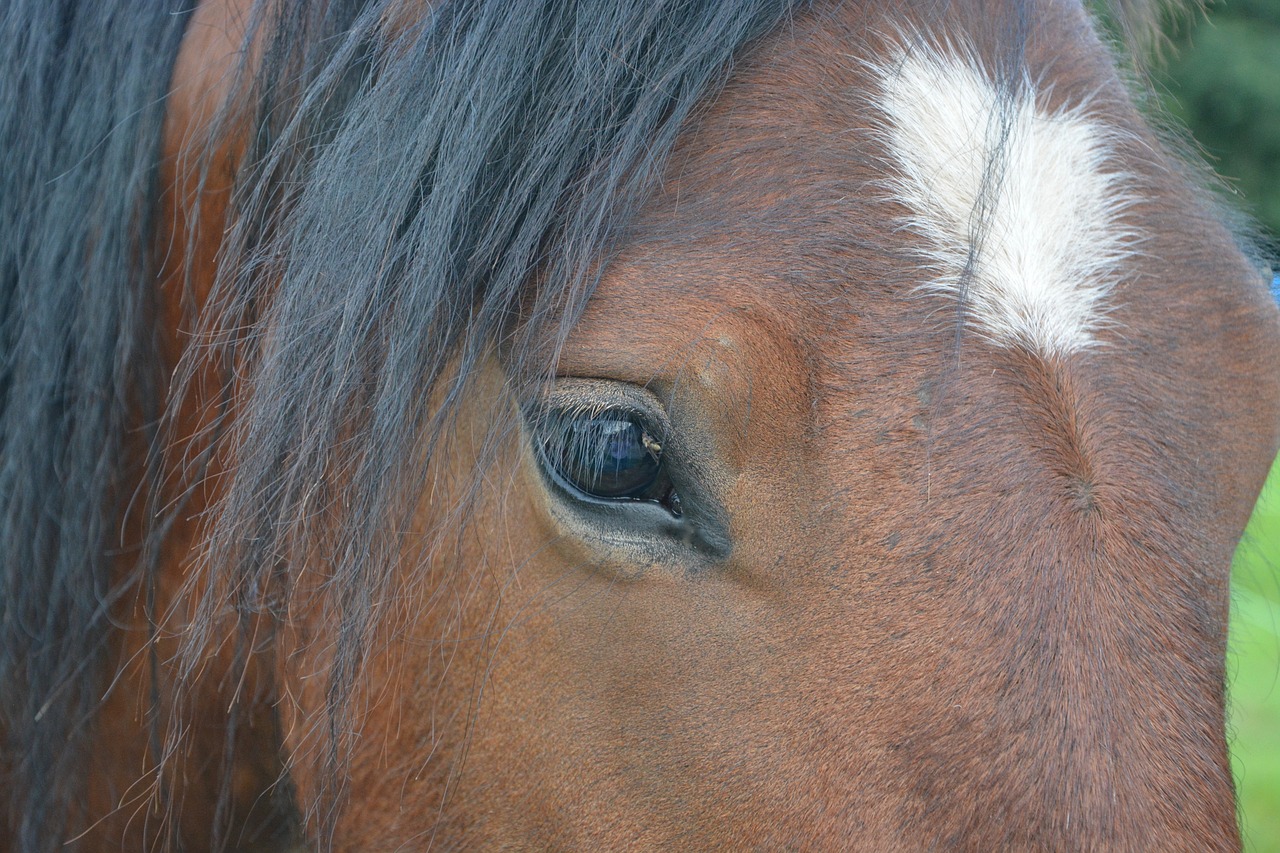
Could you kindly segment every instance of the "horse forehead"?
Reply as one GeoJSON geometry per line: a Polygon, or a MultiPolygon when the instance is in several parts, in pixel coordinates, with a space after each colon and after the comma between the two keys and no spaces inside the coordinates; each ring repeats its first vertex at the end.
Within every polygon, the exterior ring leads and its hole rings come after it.
{"type": "Polygon", "coordinates": [[[777,35],[746,62],[711,109],[681,140],[660,193],[639,218],[629,258],[652,264],[651,273],[619,276],[638,299],[671,299],[673,280],[681,283],[676,296],[773,307],[794,320],[847,329],[877,296],[929,293],[958,297],[965,290],[967,320],[993,343],[1054,355],[1090,347],[1107,318],[1111,292],[1142,234],[1125,216],[1134,194],[1114,146],[1128,117],[1113,107],[1122,94],[1099,43],[1080,31],[1081,20],[1057,9],[1038,25],[1044,32],[1059,30],[1082,44],[1052,54],[1037,46],[1053,40],[1043,33],[1022,43],[1016,62],[1001,53],[1010,49],[966,30],[962,15],[918,29],[845,5],[843,27],[832,27],[830,13],[777,35]]]}
{"type": "Polygon", "coordinates": [[[1040,103],[1031,78],[1023,78],[1007,93],[1000,90],[976,58],[938,50],[904,52],[892,72],[886,72],[880,106],[886,117],[886,142],[898,172],[886,182],[890,194],[907,209],[901,224],[921,239],[921,257],[930,270],[924,288],[955,296],[965,289],[973,323],[998,345],[1021,345],[1048,356],[1091,347],[1124,264],[1143,235],[1123,217],[1137,196],[1114,148],[1118,131],[1092,112],[1087,101],[1053,111],[1040,103]]]}

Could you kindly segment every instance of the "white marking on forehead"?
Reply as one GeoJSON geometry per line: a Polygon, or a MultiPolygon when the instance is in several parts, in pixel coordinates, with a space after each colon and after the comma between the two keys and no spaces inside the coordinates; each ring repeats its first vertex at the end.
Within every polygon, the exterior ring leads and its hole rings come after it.
{"type": "Polygon", "coordinates": [[[1119,221],[1132,199],[1129,177],[1115,166],[1112,144],[1118,133],[1088,115],[1085,104],[1050,112],[1037,105],[1035,86],[1027,77],[1015,91],[1001,91],[973,57],[918,46],[878,69],[885,89],[879,106],[888,119],[887,142],[903,173],[889,182],[895,198],[911,210],[905,225],[926,239],[925,260],[937,276],[923,287],[929,290],[965,296],[970,320],[998,345],[1023,345],[1043,355],[1062,354],[1091,346],[1106,311],[1106,299],[1139,235],[1119,221]]]}

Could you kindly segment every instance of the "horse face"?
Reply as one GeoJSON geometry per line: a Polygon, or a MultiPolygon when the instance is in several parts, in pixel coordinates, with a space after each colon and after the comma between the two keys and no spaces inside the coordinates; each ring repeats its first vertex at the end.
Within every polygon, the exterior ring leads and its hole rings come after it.
{"type": "MultiPolygon", "coordinates": [[[[1266,365],[1279,331],[1263,285],[1136,115],[1079,10],[1041,10],[1015,93],[997,91],[998,45],[975,11],[960,7],[910,26],[855,7],[804,18],[753,53],[715,104],[686,132],[662,186],[626,235],[560,354],[554,382],[512,395],[500,352],[476,378],[448,453],[438,453],[357,693],[349,794],[334,836],[340,847],[459,846],[738,848],[1142,846],[1232,847],[1237,837],[1223,729],[1223,662],[1230,558],[1277,441],[1278,388],[1266,365]],[[497,459],[461,517],[456,509],[479,458],[497,459]]],[[[326,698],[311,674],[326,666],[325,612],[293,612],[279,642],[287,745],[302,802],[321,787],[308,734],[326,698]]]]}

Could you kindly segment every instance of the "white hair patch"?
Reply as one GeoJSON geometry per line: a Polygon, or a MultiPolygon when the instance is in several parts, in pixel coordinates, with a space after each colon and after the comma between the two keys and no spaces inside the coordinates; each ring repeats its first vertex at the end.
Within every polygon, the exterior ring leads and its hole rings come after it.
{"type": "Polygon", "coordinates": [[[968,321],[999,346],[1023,346],[1043,355],[1064,354],[1092,346],[1106,312],[1106,301],[1140,235],[1120,220],[1132,197],[1129,176],[1116,166],[1112,149],[1116,132],[1088,114],[1085,104],[1049,111],[1037,106],[1035,86],[1027,77],[1016,87],[998,87],[975,58],[917,46],[879,69],[884,89],[879,107],[887,118],[886,141],[902,173],[889,179],[890,194],[909,209],[905,226],[925,239],[925,262],[935,276],[922,287],[928,291],[964,295],[968,321]]]}

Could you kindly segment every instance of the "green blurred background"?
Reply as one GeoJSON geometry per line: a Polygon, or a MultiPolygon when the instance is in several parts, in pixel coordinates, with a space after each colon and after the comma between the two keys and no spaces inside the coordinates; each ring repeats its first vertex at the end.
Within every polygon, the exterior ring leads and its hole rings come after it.
{"type": "MultiPolygon", "coordinates": [[[[1170,110],[1189,126],[1204,154],[1237,197],[1235,203],[1256,217],[1275,253],[1280,233],[1280,0],[1227,0],[1209,5],[1206,15],[1191,15],[1172,28],[1172,49],[1154,76],[1170,110]]],[[[1263,853],[1280,853],[1280,464],[1276,464],[1251,521],[1233,566],[1233,606],[1228,671],[1230,687],[1230,734],[1247,849],[1263,853]]]]}

